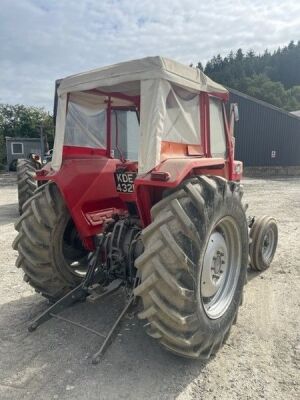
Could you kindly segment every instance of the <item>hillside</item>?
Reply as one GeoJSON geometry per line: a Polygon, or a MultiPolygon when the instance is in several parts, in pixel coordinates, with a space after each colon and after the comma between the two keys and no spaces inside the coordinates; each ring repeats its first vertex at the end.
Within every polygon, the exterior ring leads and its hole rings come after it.
{"type": "Polygon", "coordinates": [[[263,54],[255,54],[253,50],[249,50],[245,54],[241,48],[235,52],[231,51],[228,56],[222,58],[219,54],[206,63],[204,70],[200,61],[197,66],[205,72],[210,78],[228,87],[233,88],[257,98],[268,102],[289,111],[300,110],[300,40],[296,45],[292,40],[287,47],[279,48],[271,54],[267,49],[263,54]]]}

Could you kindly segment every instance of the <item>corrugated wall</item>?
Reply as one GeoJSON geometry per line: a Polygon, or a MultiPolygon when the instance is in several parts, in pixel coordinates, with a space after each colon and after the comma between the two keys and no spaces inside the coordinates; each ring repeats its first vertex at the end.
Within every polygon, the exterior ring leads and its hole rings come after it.
{"type": "Polygon", "coordinates": [[[230,90],[230,103],[238,103],[239,111],[239,120],[235,126],[236,148],[236,159],[243,161],[245,166],[295,166],[300,165],[300,119],[266,103],[257,100],[233,90],[230,90]]]}

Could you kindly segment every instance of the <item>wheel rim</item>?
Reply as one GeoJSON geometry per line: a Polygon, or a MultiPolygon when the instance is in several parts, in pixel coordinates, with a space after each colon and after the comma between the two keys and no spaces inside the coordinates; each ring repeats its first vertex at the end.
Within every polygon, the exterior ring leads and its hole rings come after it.
{"type": "Polygon", "coordinates": [[[234,219],[228,216],[220,220],[215,226],[209,238],[207,246],[204,254],[200,285],[200,295],[204,309],[208,317],[212,319],[220,318],[226,311],[231,303],[234,295],[240,273],[242,248],[238,227],[234,219]]]}
{"type": "Polygon", "coordinates": [[[84,277],[86,274],[87,268],[90,258],[93,253],[85,249],[77,231],[74,224],[72,220],[70,219],[67,224],[65,230],[63,238],[62,251],[64,258],[66,262],[66,266],[70,273],[78,277],[84,277]]]}
{"type": "Polygon", "coordinates": [[[271,229],[267,231],[263,239],[262,254],[263,259],[265,263],[268,263],[271,258],[272,258],[274,246],[275,244],[275,234],[273,230],[271,229]]]}

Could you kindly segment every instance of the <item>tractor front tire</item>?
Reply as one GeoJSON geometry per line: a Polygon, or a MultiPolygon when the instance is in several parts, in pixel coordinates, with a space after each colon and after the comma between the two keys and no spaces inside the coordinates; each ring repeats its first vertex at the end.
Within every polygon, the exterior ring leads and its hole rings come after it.
{"type": "Polygon", "coordinates": [[[68,243],[68,239],[71,235],[70,226],[72,227],[72,220],[61,195],[57,187],[54,183],[47,183],[37,189],[35,193],[23,206],[23,213],[15,225],[18,234],[13,244],[13,248],[18,251],[19,255],[16,262],[16,266],[23,269],[24,273],[24,280],[27,282],[40,293],[51,301],[55,301],[63,296],[81,282],[84,276],[79,274],[72,270],[72,261],[84,258],[87,251],[83,249],[79,249],[78,240],[73,247],[68,243]]]}
{"type": "Polygon", "coordinates": [[[18,196],[19,212],[21,216],[22,210],[23,205],[29,198],[33,196],[34,192],[37,188],[37,180],[35,179],[36,171],[36,164],[33,160],[27,159],[18,159],[17,162],[17,178],[18,196]]]}
{"type": "Polygon", "coordinates": [[[252,270],[257,271],[263,271],[270,267],[270,265],[274,257],[276,251],[278,240],[278,228],[276,220],[272,217],[267,216],[263,216],[256,219],[253,225],[250,230],[250,244],[249,248],[250,262],[250,266],[252,270]]]}
{"type": "Polygon", "coordinates": [[[152,223],[141,232],[144,246],[144,252],[135,263],[142,281],[134,293],[142,298],[144,308],[139,317],[147,320],[147,333],[161,343],[166,349],[180,356],[191,358],[208,358],[218,350],[229,334],[230,329],[236,318],[241,299],[246,276],[248,260],[248,229],[246,217],[241,201],[241,193],[238,185],[218,177],[199,176],[185,182],[174,192],[170,194],[154,206],[151,211],[152,223]]]}

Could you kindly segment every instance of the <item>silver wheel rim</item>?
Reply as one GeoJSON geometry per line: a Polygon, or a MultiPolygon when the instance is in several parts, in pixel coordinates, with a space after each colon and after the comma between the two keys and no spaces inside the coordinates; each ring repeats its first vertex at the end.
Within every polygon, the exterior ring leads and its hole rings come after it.
{"type": "Polygon", "coordinates": [[[241,258],[242,248],[240,234],[236,223],[233,218],[228,216],[220,220],[215,226],[209,238],[205,252],[203,262],[200,285],[200,297],[206,313],[209,318],[214,319],[220,318],[226,311],[231,303],[234,295],[240,273],[241,265],[241,258]]]}
{"type": "Polygon", "coordinates": [[[268,263],[272,256],[275,242],[275,234],[273,230],[271,229],[269,229],[266,233],[263,239],[262,254],[263,259],[265,263],[268,263]]]}

